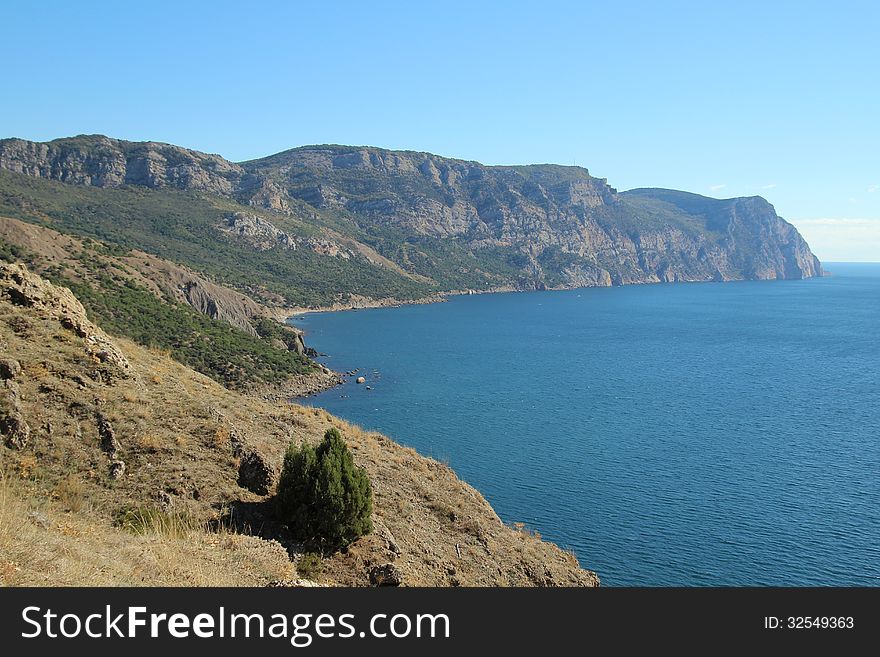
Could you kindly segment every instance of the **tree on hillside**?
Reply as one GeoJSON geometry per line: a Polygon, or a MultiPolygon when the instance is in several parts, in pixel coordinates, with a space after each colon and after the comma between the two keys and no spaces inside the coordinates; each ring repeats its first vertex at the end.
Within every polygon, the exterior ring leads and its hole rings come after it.
{"type": "Polygon", "coordinates": [[[339,431],[333,427],[327,431],[317,448],[307,443],[297,446],[291,444],[286,453],[276,495],[276,509],[279,519],[286,524],[295,538],[306,544],[326,551],[344,547],[359,537],[372,531],[372,486],[364,469],[354,464],[353,458],[339,431]]]}

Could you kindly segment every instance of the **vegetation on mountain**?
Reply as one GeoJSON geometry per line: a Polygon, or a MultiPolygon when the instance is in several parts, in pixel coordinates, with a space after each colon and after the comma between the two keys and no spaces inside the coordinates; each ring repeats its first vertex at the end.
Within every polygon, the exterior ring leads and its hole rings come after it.
{"type": "MultiPolygon", "coordinates": [[[[428,295],[435,288],[383,267],[371,264],[362,258],[339,258],[320,255],[309,248],[256,250],[248,242],[236,239],[220,229],[233,211],[256,212],[227,200],[174,189],[153,189],[131,186],[110,189],[64,184],[0,170],[0,214],[38,223],[62,232],[128,248],[136,248],[187,266],[219,282],[243,291],[262,303],[289,306],[318,306],[343,301],[352,294],[372,298],[394,297],[405,301],[428,295]]],[[[305,241],[314,233],[295,220],[273,219],[305,241]]]]}
{"type": "Polygon", "coordinates": [[[584,168],[554,165],[490,166],[418,152],[331,145],[301,147],[237,165],[220,157],[165,144],[128,142],[99,136],[82,136],[43,144],[12,139],[0,141],[0,211],[31,221],[50,222],[56,229],[146,251],[186,265],[263,302],[305,306],[336,305],[352,298],[411,300],[438,292],[472,289],[535,289],[648,282],[807,277],[822,274],[820,265],[796,230],[760,198],[718,200],[669,190],[636,190],[620,193],[584,168]]]}
{"type": "Polygon", "coordinates": [[[300,445],[291,444],[285,456],[275,501],[278,516],[288,527],[297,540],[326,551],[346,546],[354,540],[372,531],[372,488],[366,472],[355,464],[352,455],[338,430],[330,428],[317,448],[307,443],[300,445]]]}
{"type": "MultiPolygon", "coordinates": [[[[311,374],[317,366],[294,348],[293,342],[297,335],[274,320],[262,316],[253,320],[255,336],[225,322],[209,317],[182,303],[150,290],[137,282],[132,273],[118,257],[129,254],[128,249],[87,239],[82,242],[69,242],[65,259],[46,259],[10,241],[11,237],[0,236],[0,259],[9,262],[22,261],[41,271],[49,280],[72,290],[84,306],[90,318],[114,334],[130,338],[142,345],[168,351],[174,358],[230,388],[244,390],[267,385],[282,384],[292,376],[311,374]],[[280,340],[284,348],[272,344],[272,340],[280,340]],[[74,244],[79,250],[70,249],[74,244]]],[[[50,231],[44,239],[52,239],[50,231]]]]}

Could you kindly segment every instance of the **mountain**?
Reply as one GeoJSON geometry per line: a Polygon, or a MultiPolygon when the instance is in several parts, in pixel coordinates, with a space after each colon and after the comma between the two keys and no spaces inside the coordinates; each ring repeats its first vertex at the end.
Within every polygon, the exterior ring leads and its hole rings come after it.
{"type": "MultiPolygon", "coordinates": [[[[151,189],[167,202],[186,206],[187,223],[196,215],[204,217],[197,240],[217,242],[218,236],[237,238],[263,255],[249,269],[288,304],[320,305],[345,301],[348,294],[366,298],[408,300],[437,293],[470,289],[535,289],[654,282],[803,278],[821,275],[821,266],[801,236],[761,197],[718,200],[670,190],[639,189],[621,193],[583,168],[553,165],[491,166],[424,153],[349,146],[305,146],[241,164],[167,144],[129,142],[98,136],[82,136],[40,144],[16,139],[0,140],[0,170],[38,179],[111,190],[122,196],[134,189],[151,189]],[[317,257],[294,266],[307,253],[317,257]],[[289,270],[279,277],[278,266],[289,270]]],[[[143,226],[138,235],[106,224],[113,220],[97,216],[88,226],[65,217],[75,210],[68,204],[51,215],[69,230],[128,241],[144,250],[174,250],[170,244],[155,245],[155,232],[164,229],[170,242],[181,238],[179,226],[143,226]]],[[[126,199],[127,211],[142,214],[158,211],[142,195],[126,199]]],[[[205,254],[179,253],[173,259],[205,272],[205,254]]],[[[15,216],[25,219],[40,211],[41,201],[34,199],[26,209],[19,198],[15,216]]],[[[20,180],[5,176],[6,196],[24,194],[20,180]]],[[[240,286],[233,271],[221,275],[215,267],[212,273],[240,286]]],[[[64,205],[57,188],[52,203],[64,205]]]]}
{"type": "Polygon", "coordinates": [[[0,583],[139,584],[195,583],[241,585],[290,583],[295,570],[328,583],[362,585],[386,580],[415,585],[598,585],[596,574],[581,569],[574,557],[521,528],[505,526],[484,499],[441,464],[317,410],[288,403],[290,397],[335,385],[342,377],[317,363],[299,332],[281,323],[297,308],[346,307],[437,300],[454,291],[534,289],[655,282],[801,278],[821,275],[821,266],[797,231],[759,197],[719,200],[670,190],[642,189],[620,193],[582,168],[551,165],[490,166],[423,153],[343,146],[308,146],[243,163],[166,144],[82,136],[45,143],[0,139],[0,451],[4,465],[0,486],[0,583]],[[328,427],[338,427],[374,485],[374,532],[315,566],[271,516],[271,493],[286,446],[317,441],[328,427]]]}

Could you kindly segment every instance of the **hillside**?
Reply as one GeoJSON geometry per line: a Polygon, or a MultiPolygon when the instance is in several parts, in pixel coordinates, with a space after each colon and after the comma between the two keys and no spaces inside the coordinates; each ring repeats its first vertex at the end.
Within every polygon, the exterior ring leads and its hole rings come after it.
{"type": "Polygon", "coordinates": [[[3,435],[0,450],[0,582],[13,585],[42,584],[138,585],[185,584],[259,585],[295,582],[302,551],[272,519],[268,502],[286,445],[317,440],[331,425],[341,429],[359,464],[366,468],[374,487],[374,533],[356,541],[348,549],[309,567],[308,578],[330,584],[369,585],[378,572],[393,572],[403,585],[597,585],[595,574],[580,569],[574,556],[524,531],[504,525],[479,493],[459,480],[449,468],[377,434],[365,432],[315,409],[264,400],[232,391],[170,359],[167,354],[106,333],[87,318],[84,308],[69,290],[50,284],[20,265],[0,264],[0,429],[3,435]]]}
{"type": "Polygon", "coordinates": [[[51,224],[55,229],[138,248],[190,267],[263,300],[285,305],[329,305],[357,298],[407,300],[462,289],[532,289],[670,281],[800,278],[821,275],[821,266],[797,231],[760,198],[718,200],[667,190],[637,190],[621,193],[583,168],[552,165],[490,166],[423,153],[348,146],[305,146],[241,164],[167,144],[126,142],[99,136],[82,136],[43,143],[12,139],[0,141],[0,214],[51,224]]]}
{"type": "Polygon", "coordinates": [[[91,317],[117,334],[131,338],[145,346],[167,349],[174,358],[231,388],[266,394],[302,395],[334,385],[340,377],[310,359],[301,332],[276,320],[277,311],[259,304],[244,294],[217,284],[185,267],[143,252],[93,240],[67,236],[48,228],[0,216],[0,261],[24,261],[36,272],[75,291],[91,317]]]}

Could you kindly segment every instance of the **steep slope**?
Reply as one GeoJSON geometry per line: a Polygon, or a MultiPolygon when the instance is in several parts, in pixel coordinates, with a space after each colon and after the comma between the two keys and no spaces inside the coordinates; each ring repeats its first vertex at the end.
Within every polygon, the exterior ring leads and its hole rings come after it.
{"type": "Polygon", "coordinates": [[[597,585],[596,575],[579,568],[575,557],[536,537],[503,524],[482,496],[443,465],[376,434],[361,431],[321,411],[237,394],[173,361],[164,354],[109,335],[91,322],[73,294],[38,277],[19,264],[0,264],[0,470],[20,492],[10,501],[6,486],[0,487],[0,578],[8,583],[154,584],[178,582],[206,584],[207,575],[225,567],[242,569],[241,575],[229,573],[212,583],[265,584],[272,578],[286,577],[279,542],[297,563],[302,551],[272,519],[269,499],[285,448],[290,442],[315,441],[331,426],[339,428],[374,485],[374,532],[352,544],[345,553],[326,558],[316,577],[330,584],[369,585],[378,568],[395,574],[406,585],[597,585]],[[119,561],[101,570],[89,553],[108,555],[108,546],[117,546],[119,561]],[[70,555],[81,555],[88,568],[74,569],[70,555]],[[156,521],[145,528],[130,521],[145,517],[156,521]],[[121,529],[140,530],[128,539],[121,529]],[[167,539],[158,545],[154,533],[167,539]]]}
{"type": "Polygon", "coordinates": [[[531,289],[652,282],[811,277],[821,274],[821,267],[797,231],[760,198],[719,200],[670,191],[635,190],[621,194],[583,168],[552,165],[491,166],[424,153],[332,145],[303,147],[236,165],[218,157],[163,144],[126,142],[98,136],[84,136],[41,144],[12,139],[0,143],[0,211],[31,221],[48,216],[61,229],[124,242],[191,267],[244,290],[248,283],[239,263],[246,261],[252,278],[263,282],[256,294],[277,294],[287,305],[344,305],[349,298],[410,300],[439,292],[469,289],[531,289]],[[70,203],[70,184],[46,188],[50,180],[96,187],[105,190],[70,203]],[[136,225],[121,227],[111,217],[120,204],[136,225]],[[81,219],[83,206],[101,208],[87,225],[81,219]],[[38,178],[44,183],[31,187],[15,176],[38,178]],[[151,189],[151,195],[131,196],[134,189],[151,189]],[[207,253],[226,250],[217,261],[207,253]]]}
{"type": "Polygon", "coordinates": [[[112,139],[99,135],[85,135],[44,143],[32,142],[15,138],[0,140],[0,168],[34,177],[38,177],[66,183],[114,188],[126,185],[136,185],[154,188],[170,187],[182,190],[204,191],[215,194],[230,196],[242,186],[246,173],[238,166],[220,157],[165,144],[150,142],[141,143],[112,139]]]}
{"type": "Polygon", "coordinates": [[[773,206],[760,196],[719,200],[679,191],[660,189],[636,189],[625,192],[622,196],[625,205],[629,205],[635,213],[667,213],[691,219],[716,235],[717,252],[710,259],[721,278],[772,279],[795,279],[822,276],[821,263],[811,252],[806,242],[794,227],[777,215],[773,206]]]}
{"type": "Polygon", "coordinates": [[[0,216],[0,260],[26,262],[34,271],[75,290],[90,316],[114,331],[147,346],[166,349],[178,360],[230,387],[257,393],[289,396],[308,394],[339,383],[339,376],[311,360],[300,331],[274,319],[276,311],[262,306],[243,294],[215,283],[187,268],[146,253],[64,235],[45,227],[0,216]]]}
{"type": "Polygon", "coordinates": [[[376,244],[379,251],[450,286],[456,284],[433,262],[444,257],[436,252],[438,242],[453,244],[474,256],[482,254],[497,266],[482,269],[481,288],[498,282],[519,287],[561,287],[667,281],[723,280],[749,278],[802,278],[820,274],[819,264],[795,229],[777,216],[771,206],[760,198],[723,201],[679,193],[698,202],[672,202],[673,191],[661,196],[640,190],[623,195],[582,168],[551,165],[489,166],[422,153],[341,146],[310,146],[291,150],[265,159],[243,163],[243,168],[283,189],[290,197],[308,202],[315,207],[345,217],[364,233],[359,239],[376,244]],[[516,275],[497,267],[498,262],[517,269],[516,275]],[[394,242],[394,230],[406,236],[402,244],[394,242]]]}

